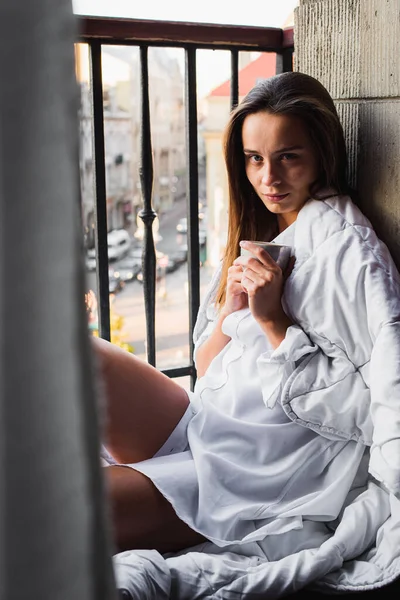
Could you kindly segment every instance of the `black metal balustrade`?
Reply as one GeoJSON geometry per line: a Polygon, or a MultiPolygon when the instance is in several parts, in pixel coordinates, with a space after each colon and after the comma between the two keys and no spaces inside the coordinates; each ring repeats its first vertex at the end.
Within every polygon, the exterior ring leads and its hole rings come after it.
{"type": "MultiPolygon", "coordinates": [[[[106,189],[101,51],[102,45],[132,45],[140,47],[141,77],[141,158],[140,177],[143,200],[143,208],[139,214],[144,224],[143,257],[143,276],[147,337],[147,357],[149,362],[155,366],[156,346],[155,329],[156,256],[152,228],[156,214],[152,207],[153,165],[150,120],[148,62],[148,50],[149,46],[182,48],[185,52],[186,61],[185,76],[185,96],[188,176],[188,196],[187,200],[188,232],[189,326],[192,334],[199,306],[200,296],[198,199],[196,49],[230,50],[231,54],[231,108],[237,105],[239,96],[239,51],[275,52],[277,56],[276,73],[292,70],[293,38],[293,28],[286,29],[236,26],[87,17],[78,17],[79,33],[77,41],[88,44],[90,57],[94,141],[96,217],[96,259],[99,296],[99,334],[106,339],[110,339],[110,314],[108,270],[106,189]]],[[[192,388],[196,375],[193,359],[193,345],[191,344],[189,365],[162,371],[171,377],[190,376],[192,388]]]]}

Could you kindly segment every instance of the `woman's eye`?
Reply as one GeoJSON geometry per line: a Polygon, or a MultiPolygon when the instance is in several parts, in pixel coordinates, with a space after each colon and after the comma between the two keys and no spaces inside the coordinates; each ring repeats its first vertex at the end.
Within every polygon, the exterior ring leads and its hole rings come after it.
{"type": "Polygon", "coordinates": [[[262,162],[262,157],[258,155],[250,155],[248,158],[254,163],[258,163],[262,162]]]}
{"type": "Polygon", "coordinates": [[[293,160],[298,158],[298,155],[293,153],[285,153],[280,156],[281,161],[282,160],[293,160]]]}

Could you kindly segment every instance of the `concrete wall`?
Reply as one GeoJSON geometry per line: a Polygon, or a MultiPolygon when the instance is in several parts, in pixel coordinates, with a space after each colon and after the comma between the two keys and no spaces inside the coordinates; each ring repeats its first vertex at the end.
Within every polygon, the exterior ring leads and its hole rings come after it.
{"type": "Polygon", "coordinates": [[[360,194],[360,207],[370,219],[381,238],[387,243],[399,268],[400,266],[400,27],[400,0],[301,0],[295,12],[295,69],[312,75],[322,82],[334,98],[345,132],[349,153],[351,182],[360,194]]]}

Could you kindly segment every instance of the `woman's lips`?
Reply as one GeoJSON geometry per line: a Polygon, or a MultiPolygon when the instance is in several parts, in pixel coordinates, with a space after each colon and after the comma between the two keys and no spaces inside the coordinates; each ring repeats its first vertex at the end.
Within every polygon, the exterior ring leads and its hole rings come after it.
{"type": "Polygon", "coordinates": [[[287,193],[285,194],[274,194],[272,195],[268,194],[264,194],[265,197],[272,202],[279,202],[286,198],[289,194],[287,193]]]}

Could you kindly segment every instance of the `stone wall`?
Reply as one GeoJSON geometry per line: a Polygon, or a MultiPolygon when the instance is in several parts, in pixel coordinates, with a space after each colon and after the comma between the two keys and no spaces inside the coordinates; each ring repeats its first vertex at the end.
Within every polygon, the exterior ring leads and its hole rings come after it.
{"type": "Polygon", "coordinates": [[[400,0],[300,0],[299,6],[295,11],[295,69],[312,75],[322,82],[334,98],[344,129],[349,152],[350,178],[352,184],[360,194],[360,207],[371,220],[380,237],[387,243],[399,268],[400,266],[400,27],[400,0]]]}

